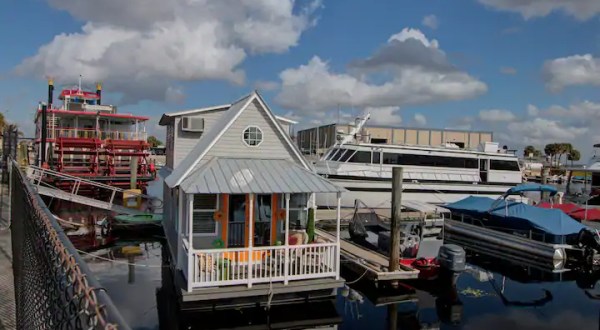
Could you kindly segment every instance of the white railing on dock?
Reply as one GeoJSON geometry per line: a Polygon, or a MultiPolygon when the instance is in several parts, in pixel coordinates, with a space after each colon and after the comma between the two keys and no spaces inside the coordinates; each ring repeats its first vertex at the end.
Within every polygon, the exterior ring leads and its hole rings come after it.
{"type": "Polygon", "coordinates": [[[193,265],[192,284],[193,288],[229,285],[246,285],[250,286],[255,283],[284,282],[299,280],[332,277],[337,277],[337,268],[336,257],[338,252],[336,243],[317,243],[302,245],[256,247],[248,248],[215,249],[205,250],[192,250],[192,259],[193,265]]]}

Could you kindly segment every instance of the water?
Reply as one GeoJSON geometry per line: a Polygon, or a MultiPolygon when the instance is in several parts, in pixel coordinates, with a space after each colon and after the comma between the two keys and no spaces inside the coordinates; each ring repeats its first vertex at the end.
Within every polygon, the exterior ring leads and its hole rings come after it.
{"type": "MultiPolygon", "coordinates": [[[[89,253],[104,258],[100,259],[87,255],[83,256],[99,280],[106,289],[125,319],[133,329],[157,329],[282,328],[309,328],[331,326],[343,329],[501,329],[598,329],[600,316],[600,285],[596,285],[600,276],[589,270],[579,269],[562,273],[554,273],[479,254],[468,253],[468,270],[459,276],[454,287],[449,281],[412,283],[398,289],[376,290],[372,284],[361,281],[351,286],[352,290],[341,290],[334,301],[275,307],[268,313],[262,308],[216,312],[178,312],[168,269],[163,266],[164,242],[157,235],[145,239],[120,236],[111,240],[84,242],[81,248],[90,249],[89,253]]],[[[359,275],[343,272],[344,277],[351,283],[359,275]]],[[[160,181],[148,190],[157,194],[160,190],[160,181]]]]}

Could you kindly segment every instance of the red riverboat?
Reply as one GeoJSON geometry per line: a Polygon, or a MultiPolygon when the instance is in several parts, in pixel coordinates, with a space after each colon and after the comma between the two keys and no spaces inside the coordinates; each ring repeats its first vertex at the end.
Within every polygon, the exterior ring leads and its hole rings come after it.
{"type": "MultiPolygon", "coordinates": [[[[58,98],[62,102],[61,106],[53,103],[54,82],[50,80],[48,86],[48,104],[40,104],[35,114],[36,134],[35,139],[36,165],[51,169],[60,173],[127,189],[131,188],[131,177],[136,175],[135,188],[145,190],[147,183],[154,179],[149,159],[150,147],[147,141],[145,126],[148,117],[117,113],[117,106],[101,104],[101,87],[99,83],[95,92],[82,90],[80,81],[78,86],[62,90],[58,98]]],[[[52,185],[65,190],[71,190],[74,180],[53,180],[52,185]]],[[[84,189],[93,189],[80,184],[79,190],[84,189]]]]}

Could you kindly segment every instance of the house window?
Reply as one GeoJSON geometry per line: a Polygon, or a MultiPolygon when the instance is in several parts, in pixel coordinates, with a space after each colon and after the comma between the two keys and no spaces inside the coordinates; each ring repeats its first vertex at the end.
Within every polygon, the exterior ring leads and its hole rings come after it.
{"type": "Polygon", "coordinates": [[[259,146],[262,142],[263,134],[261,130],[256,126],[249,126],[244,130],[243,135],[243,139],[245,144],[249,146],[254,147],[259,146]]]}
{"type": "Polygon", "coordinates": [[[193,213],[192,217],[193,221],[193,234],[217,234],[216,222],[214,219],[214,214],[219,208],[219,199],[217,194],[195,194],[193,202],[193,213]]]}

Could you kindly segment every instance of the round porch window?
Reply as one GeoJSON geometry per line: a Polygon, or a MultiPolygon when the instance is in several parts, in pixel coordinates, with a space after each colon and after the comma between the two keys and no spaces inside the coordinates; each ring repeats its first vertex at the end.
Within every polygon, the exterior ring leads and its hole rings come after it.
{"type": "Polygon", "coordinates": [[[256,126],[249,126],[244,130],[243,135],[243,139],[245,144],[249,146],[254,147],[259,146],[262,142],[263,135],[261,129],[256,126]]]}

